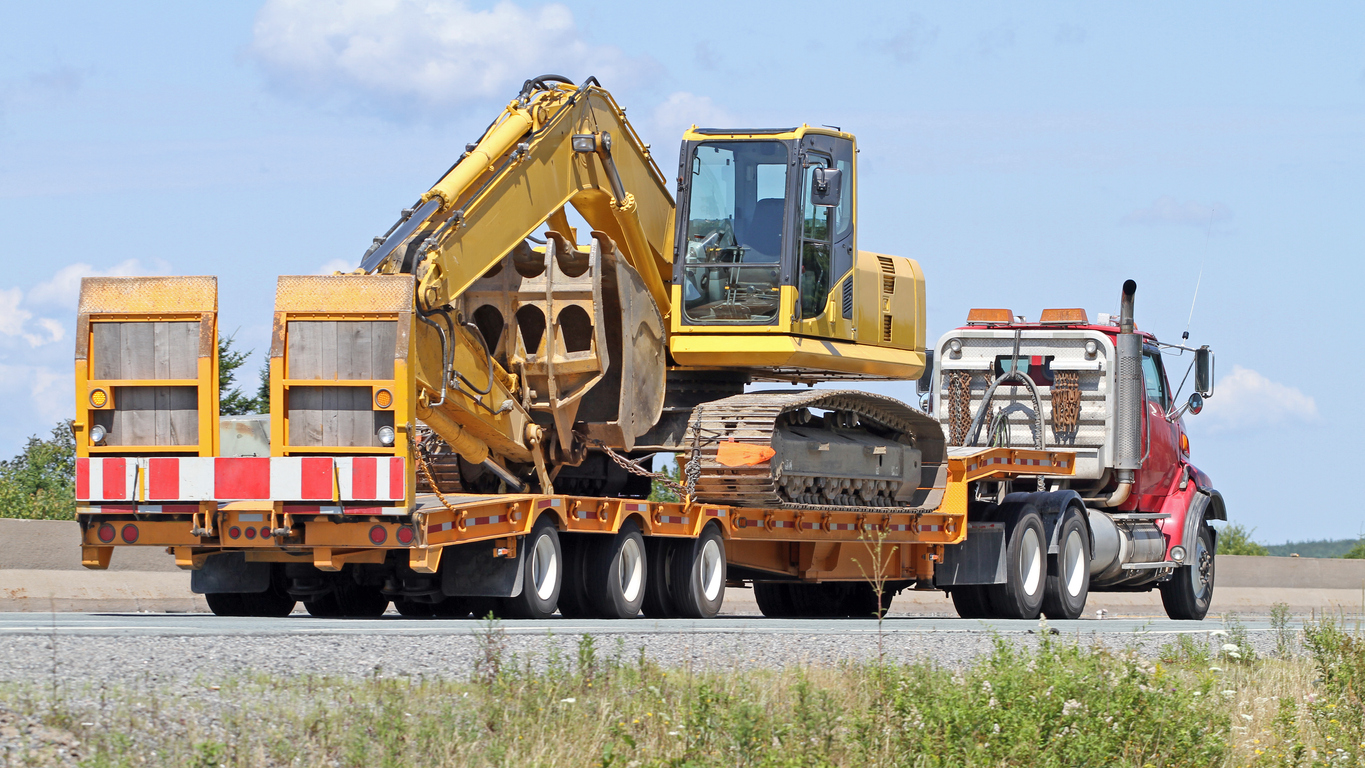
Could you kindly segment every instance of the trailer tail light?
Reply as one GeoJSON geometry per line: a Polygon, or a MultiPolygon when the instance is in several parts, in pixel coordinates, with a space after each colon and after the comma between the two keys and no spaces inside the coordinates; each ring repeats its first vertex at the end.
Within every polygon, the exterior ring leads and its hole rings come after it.
{"type": "Polygon", "coordinates": [[[386,542],[388,534],[387,529],[381,525],[374,525],[369,532],[369,538],[373,545],[381,545],[386,542]]]}
{"type": "Polygon", "coordinates": [[[139,534],[137,526],[132,524],[128,524],[123,527],[121,533],[122,540],[127,544],[134,544],[138,540],[139,534]]]}
{"type": "Polygon", "coordinates": [[[397,529],[396,537],[399,543],[406,546],[412,544],[415,539],[415,530],[410,526],[404,526],[397,529]]]}
{"type": "Polygon", "coordinates": [[[237,526],[233,526],[228,529],[228,534],[229,538],[234,539],[240,538],[242,534],[242,530],[237,526]]]}
{"type": "Polygon", "coordinates": [[[256,538],[257,532],[254,527],[247,527],[244,531],[245,537],[249,540],[253,540],[256,538]]]}
{"type": "Polygon", "coordinates": [[[108,523],[101,523],[97,530],[97,536],[100,541],[107,544],[114,541],[116,534],[116,530],[114,526],[108,523]]]}
{"type": "Polygon", "coordinates": [[[262,539],[271,538],[272,534],[269,526],[263,526],[260,530],[260,535],[262,539]]]}

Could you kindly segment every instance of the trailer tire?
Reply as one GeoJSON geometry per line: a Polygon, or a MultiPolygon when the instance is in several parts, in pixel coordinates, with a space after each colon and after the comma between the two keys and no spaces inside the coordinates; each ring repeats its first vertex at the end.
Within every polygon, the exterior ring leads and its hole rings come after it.
{"type": "Polygon", "coordinates": [[[645,539],[647,566],[647,577],[644,600],[641,607],[643,615],[649,618],[677,618],[677,613],[671,601],[669,586],[669,571],[677,540],[650,536],[645,539]]]}
{"type": "Polygon", "coordinates": [[[685,618],[712,618],[718,613],[723,602],[727,570],[724,540],[717,526],[709,523],[695,540],[683,540],[678,543],[670,571],[670,596],[679,616],[685,618]]]}
{"type": "Polygon", "coordinates": [[[587,597],[587,574],[586,569],[587,559],[592,549],[594,534],[570,533],[560,537],[563,560],[563,581],[557,604],[560,614],[565,618],[590,618],[594,615],[587,597]]]}
{"type": "Polygon", "coordinates": [[[520,543],[523,548],[521,559],[522,575],[522,589],[519,595],[501,599],[503,614],[511,618],[543,619],[552,616],[556,610],[563,583],[563,552],[553,517],[546,515],[538,519],[530,533],[525,536],[520,543]]]}
{"type": "Polygon", "coordinates": [[[1049,619],[1068,620],[1076,619],[1083,613],[1088,596],[1090,576],[1089,534],[1085,522],[1075,508],[1071,507],[1064,512],[1057,536],[1058,553],[1047,557],[1047,572],[1042,611],[1049,619]]]}
{"type": "Polygon", "coordinates": [[[790,595],[792,585],[781,582],[754,582],[753,587],[755,599],[758,607],[765,617],[774,618],[785,618],[794,616],[795,612],[790,595]]]}
{"type": "Polygon", "coordinates": [[[992,617],[992,612],[986,585],[959,585],[951,588],[950,595],[955,608],[960,618],[969,619],[983,619],[992,617]]]}
{"type": "Polygon", "coordinates": [[[890,606],[895,593],[884,587],[879,602],[876,588],[873,584],[866,582],[855,582],[851,583],[842,583],[847,585],[844,590],[845,594],[839,603],[843,610],[843,614],[850,618],[879,618],[884,617],[890,606]]]}
{"type": "Polygon", "coordinates": [[[1006,524],[1006,583],[986,587],[992,618],[1021,619],[1036,619],[1040,615],[1044,598],[1047,562],[1046,537],[1041,517],[1032,504],[1024,504],[1005,512],[1003,519],[1006,524]]]}
{"type": "Polygon", "coordinates": [[[204,595],[206,601],[213,614],[217,616],[233,617],[244,616],[245,607],[242,600],[243,595],[239,593],[212,593],[204,595]]]}
{"type": "Polygon", "coordinates": [[[1215,582],[1215,549],[1212,535],[1206,523],[1200,522],[1193,548],[1186,546],[1190,551],[1191,565],[1176,568],[1170,580],[1159,584],[1162,601],[1169,618],[1175,620],[1203,620],[1209,610],[1215,582]]]}
{"type": "Polygon", "coordinates": [[[587,565],[589,580],[588,596],[596,614],[601,618],[614,619],[634,618],[638,615],[645,599],[648,577],[648,560],[644,539],[637,524],[627,520],[613,537],[602,537],[597,543],[587,565]]]}
{"type": "Polygon", "coordinates": [[[344,577],[338,580],[334,595],[338,611],[336,615],[351,618],[377,618],[383,615],[389,606],[389,598],[382,594],[378,585],[373,586],[358,584],[344,577]]]}
{"type": "Polygon", "coordinates": [[[315,596],[313,600],[305,600],[304,605],[306,610],[312,617],[329,618],[339,617],[343,615],[335,593],[329,592],[315,596]]]}
{"type": "Polygon", "coordinates": [[[417,618],[430,617],[434,615],[434,604],[418,602],[412,600],[400,598],[393,601],[393,605],[396,611],[402,616],[410,618],[417,618]]]}

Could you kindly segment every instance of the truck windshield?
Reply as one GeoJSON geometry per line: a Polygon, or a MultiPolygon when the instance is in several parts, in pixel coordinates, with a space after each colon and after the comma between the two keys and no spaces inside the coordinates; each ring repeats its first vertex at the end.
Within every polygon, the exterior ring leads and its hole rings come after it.
{"type": "Polygon", "coordinates": [[[691,191],[688,203],[689,216],[684,264],[684,306],[687,319],[708,324],[770,324],[776,321],[778,311],[788,162],[788,147],[777,141],[706,142],[698,145],[691,164],[691,191]]]}

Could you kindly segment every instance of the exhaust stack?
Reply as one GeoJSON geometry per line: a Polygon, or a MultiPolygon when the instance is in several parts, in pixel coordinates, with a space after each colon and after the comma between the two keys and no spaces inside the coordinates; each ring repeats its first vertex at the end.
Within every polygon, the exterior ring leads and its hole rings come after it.
{"type": "Polygon", "coordinates": [[[1123,284],[1117,346],[1117,393],[1114,431],[1115,449],[1114,465],[1118,475],[1119,487],[1106,502],[1106,506],[1118,506],[1128,498],[1134,479],[1134,473],[1141,465],[1141,423],[1144,393],[1141,369],[1141,340],[1135,331],[1133,316],[1136,282],[1130,279],[1123,284]]]}

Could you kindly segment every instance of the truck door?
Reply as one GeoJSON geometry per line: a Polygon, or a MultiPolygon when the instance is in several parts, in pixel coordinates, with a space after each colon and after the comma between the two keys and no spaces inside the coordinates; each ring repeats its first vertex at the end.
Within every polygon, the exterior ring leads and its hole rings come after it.
{"type": "Polygon", "coordinates": [[[1138,478],[1139,509],[1157,510],[1174,479],[1178,463],[1178,427],[1165,419],[1171,403],[1159,349],[1144,347],[1142,365],[1146,397],[1143,428],[1144,442],[1144,460],[1138,478]]]}
{"type": "Polygon", "coordinates": [[[797,209],[800,213],[800,228],[795,268],[799,297],[796,309],[799,322],[797,334],[829,338],[852,338],[852,312],[844,319],[837,312],[846,305],[851,311],[851,301],[840,302],[833,289],[851,275],[856,247],[853,214],[855,188],[853,143],[847,139],[821,134],[808,134],[801,142],[801,181],[797,209]],[[842,171],[843,179],[839,205],[830,207],[814,206],[810,200],[810,189],[815,168],[833,168],[842,171]]]}

